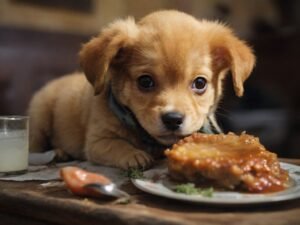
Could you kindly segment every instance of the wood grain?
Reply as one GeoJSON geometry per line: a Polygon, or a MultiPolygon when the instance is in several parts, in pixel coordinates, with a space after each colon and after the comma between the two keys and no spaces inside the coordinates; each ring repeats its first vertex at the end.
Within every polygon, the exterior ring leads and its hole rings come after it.
{"type": "Polygon", "coordinates": [[[158,197],[147,194],[140,191],[130,184],[128,184],[122,188],[132,195],[133,202],[126,205],[115,204],[112,200],[102,199],[91,199],[78,197],[74,196],[62,187],[43,188],[39,182],[2,182],[0,184],[0,218],[3,217],[7,219],[11,216],[13,222],[8,224],[75,224],[87,224],[91,225],[96,224],[134,224],[157,224],[161,225],[168,224],[174,225],[185,224],[205,224],[210,225],[229,224],[234,225],[242,224],[246,225],[251,224],[266,225],[264,224],[281,225],[292,224],[290,225],[300,224],[300,200],[286,202],[269,205],[257,205],[246,207],[214,207],[203,204],[190,204],[158,197]],[[27,223],[18,223],[18,218],[26,218],[27,223]]]}

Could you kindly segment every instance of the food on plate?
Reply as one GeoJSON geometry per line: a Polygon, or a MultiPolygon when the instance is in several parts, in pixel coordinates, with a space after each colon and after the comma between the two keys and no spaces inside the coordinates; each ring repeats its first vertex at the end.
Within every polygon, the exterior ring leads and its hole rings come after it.
{"type": "Polygon", "coordinates": [[[181,140],[170,149],[166,149],[165,153],[168,159],[168,165],[169,175],[176,180],[186,182],[191,182],[199,184],[212,185],[218,187],[234,190],[238,190],[256,193],[263,193],[274,192],[283,190],[289,186],[289,176],[287,172],[281,168],[276,154],[268,151],[259,141],[257,137],[244,133],[237,135],[233,133],[223,134],[206,134],[196,133],[181,140]]]}
{"type": "Polygon", "coordinates": [[[84,196],[99,196],[99,192],[97,192],[94,190],[90,188],[86,188],[86,185],[93,184],[107,185],[112,183],[108,178],[102,175],[86,171],[80,168],[76,167],[68,166],[70,167],[65,167],[60,170],[60,175],[61,177],[64,181],[67,188],[74,194],[84,196]]]}

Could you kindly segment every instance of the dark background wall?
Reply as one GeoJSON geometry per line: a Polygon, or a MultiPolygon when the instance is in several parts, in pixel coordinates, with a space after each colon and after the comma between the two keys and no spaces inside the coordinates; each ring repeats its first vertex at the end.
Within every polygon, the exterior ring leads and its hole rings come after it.
{"type": "Polygon", "coordinates": [[[225,132],[229,131],[240,132],[245,130],[249,133],[259,136],[264,144],[273,151],[284,157],[300,157],[300,93],[299,89],[300,41],[299,25],[300,21],[300,1],[294,0],[205,0],[201,1],[193,0],[188,1],[178,0],[137,1],[131,0],[77,0],[67,1],[26,0],[1,0],[0,5],[0,115],[9,114],[26,114],[27,105],[34,92],[50,80],[79,69],[77,54],[81,45],[94,35],[106,24],[117,18],[132,15],[138,18],[152,11],[165,8],[178,9],[189,13],[199,18],[218,19],[233,27],[239,36],[247,40],[254,49],[257,59],[257,65],[252,75],[246,83],[246,90],[244,98],[238,98],[234,96],[229,75],[225,85],[225,93],[217,113],[219,121],[222,125],[225,132]]]}

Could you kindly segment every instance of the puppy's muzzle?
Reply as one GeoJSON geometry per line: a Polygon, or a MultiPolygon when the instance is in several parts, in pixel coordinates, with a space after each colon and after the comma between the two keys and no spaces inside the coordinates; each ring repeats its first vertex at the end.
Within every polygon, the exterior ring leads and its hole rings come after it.
{"type": "Polygon", "coordinates": [[[183,123],[184,119],[184,115],[178,112],[170,112],[163,114],[161,117],[163,123],[166,128],[171,131],[175,131],[179,129],[183,123]]]}

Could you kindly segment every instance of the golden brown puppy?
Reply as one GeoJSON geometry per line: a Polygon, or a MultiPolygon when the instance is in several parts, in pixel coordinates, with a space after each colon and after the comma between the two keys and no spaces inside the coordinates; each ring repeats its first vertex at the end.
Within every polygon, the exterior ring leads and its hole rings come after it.
{"type": "Polygon", "coordinates": [[[46,150],[50,143],[60,154],[65,153],[75,158],[84,158],[96,163],[124,168],[133,167],[149,167],[153,161],[153,156],[159,155],[164,147],[171,145],[183,137],[207,127],[214,121],[214,112],[222,92],[222,81],[228,71],[232,71],[234,90],[239,97],[243,95],[243,83],[251,72],[255,62],[255,58],[250,48],[242,41],[235,37],[230,29],[216,22],[200,21],[189,15],[176,11],[159,11],[146,16],[137,23],[131,18],[116,21],[104,29],[99,35],[83,46],[80,55],[81,64],[85,74],[75,74],[53,81],[35,95],[31,103],[29,112],[31,120],[30,141],[30,150],[36,152],[46,150]]]}

